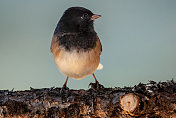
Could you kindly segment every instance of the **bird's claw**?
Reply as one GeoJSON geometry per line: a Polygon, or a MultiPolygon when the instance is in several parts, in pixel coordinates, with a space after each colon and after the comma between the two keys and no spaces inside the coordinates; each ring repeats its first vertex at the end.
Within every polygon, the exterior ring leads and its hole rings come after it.
{"type": "Polygon", "coordinates": [[[60,91],[60,93],[61,97],[65,97],[64,98],[69,96],[70,92],[69,88],[67,86],[63,86],[60,91]]]}
{"type": "Polygon", "coordinates": [[[92,88],[90,89],[99,90],[104,89],[104,86],[100,84],[99,84],[98,80],[96,83],[91,83],[88,85],[92,88]]]}

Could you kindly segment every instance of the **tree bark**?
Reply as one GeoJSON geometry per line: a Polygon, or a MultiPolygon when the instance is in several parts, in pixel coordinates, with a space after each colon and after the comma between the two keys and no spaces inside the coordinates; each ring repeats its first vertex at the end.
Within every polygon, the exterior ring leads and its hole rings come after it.
{"type": "Polygon", "coordinates": [[[176,84],[173,80],[164,82],[155,83],[157,82],[151,81],[145,85],[141,83],[133,87],[129,87],[119,88],[120,87],[112,88],[104,88],[101,84],[97,89],[93,83],[91,88],[87,90],[70,90],[66,87],[63,91],[63,88],[51,88],[35,89],[31,88],[31,90],[19,91],[0,90],[0,118],[134,118],[132,117],[139,118],[176,118],[176,84]]]}

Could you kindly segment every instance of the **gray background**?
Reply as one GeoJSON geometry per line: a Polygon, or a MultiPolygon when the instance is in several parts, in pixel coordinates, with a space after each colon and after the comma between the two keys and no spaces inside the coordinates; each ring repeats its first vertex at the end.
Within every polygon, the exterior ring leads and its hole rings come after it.
{"type": "MultiPolygon", "coordinates": [[[[46,87],[61,87],[65,81],[65,77],[59,72],[55,64],[51,53],[50,52],[50,43],[55,28],[58,21],[66,9],[72,6],[82,6],[87,8],[94,12],[103,16],[95,22],[95,28],[101,40],[103,47],[103,51],[101,57],[101,62],[104,66],[103,70],[97,71],[95,74],[101,84],[107,87],[124,86],[132,86],[141,82],[145,83],[149,80],[160,81],[165,81],[176,77],[176,0],[95,0],[36,0],[1,0],[0,3],[0,89],[10,89],[15,88],[15,90],[20,90],[29,89],[29,87],[39,88],[46,87]]],[[[90,82],[94,82],[93,76],[80,80],[69,79],[68,84],[69,88],[76,89],[80,89],[82,88],[87,89],[90,82]]]]}

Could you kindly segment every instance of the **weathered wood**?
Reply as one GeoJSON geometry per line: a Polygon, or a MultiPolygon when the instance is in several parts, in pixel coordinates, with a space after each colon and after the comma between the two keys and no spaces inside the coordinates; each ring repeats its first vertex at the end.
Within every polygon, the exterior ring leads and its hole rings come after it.
{"type": "MultiPolygon", "coordinates": [[[[176,118],[176,84],[173,80],[165,82],[160,82],[158,83],[151,81],[147,84],[140,83],[139,85],[133,87],[115,88],[104,88],[101,86],[99,90],[92,88],[85,90],[66,90],[60,94],[61,88],[51,88],[35,89],[31,88],[31,90],[19,91],[0,90],[0,118],[28,118],[32,117],[37,118],[131,118],[135,117],[140,118],[176,118]]],[[[94,85],[91,86],[94,87],[94,85]]]]}
{"type": "Polygon", "coordinates": [[[128,113],[132,115],[134,115],[132,113],[137,109],[138,109],[140,105],[139,101],[139,97],[136,95],[132,93],[128,93],[130,94],[126,94],[122,96],[121,97],[120,101],[121,107],[124,111],[124,113],[125,111],[127,115],[128,113]]]}

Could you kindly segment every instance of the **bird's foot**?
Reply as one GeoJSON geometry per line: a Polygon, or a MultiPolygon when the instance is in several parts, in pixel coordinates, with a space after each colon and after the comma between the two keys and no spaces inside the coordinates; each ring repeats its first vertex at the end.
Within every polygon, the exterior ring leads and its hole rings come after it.
{"type": "Polygon", "coordinates": [[[63,86],[60,91],[60,94],[62,98],[68,97],[70,93],[70,91],[68,87],[64,85],[63,86]]]}
{"type": "Polygon", "coordinates": [[[92,88],[90,89],[96,90],[100,90],[104,89],[104,86],[98,83],[100,82],[96,81],[95,83],[91,83],[88,85],[92,88]]]}

